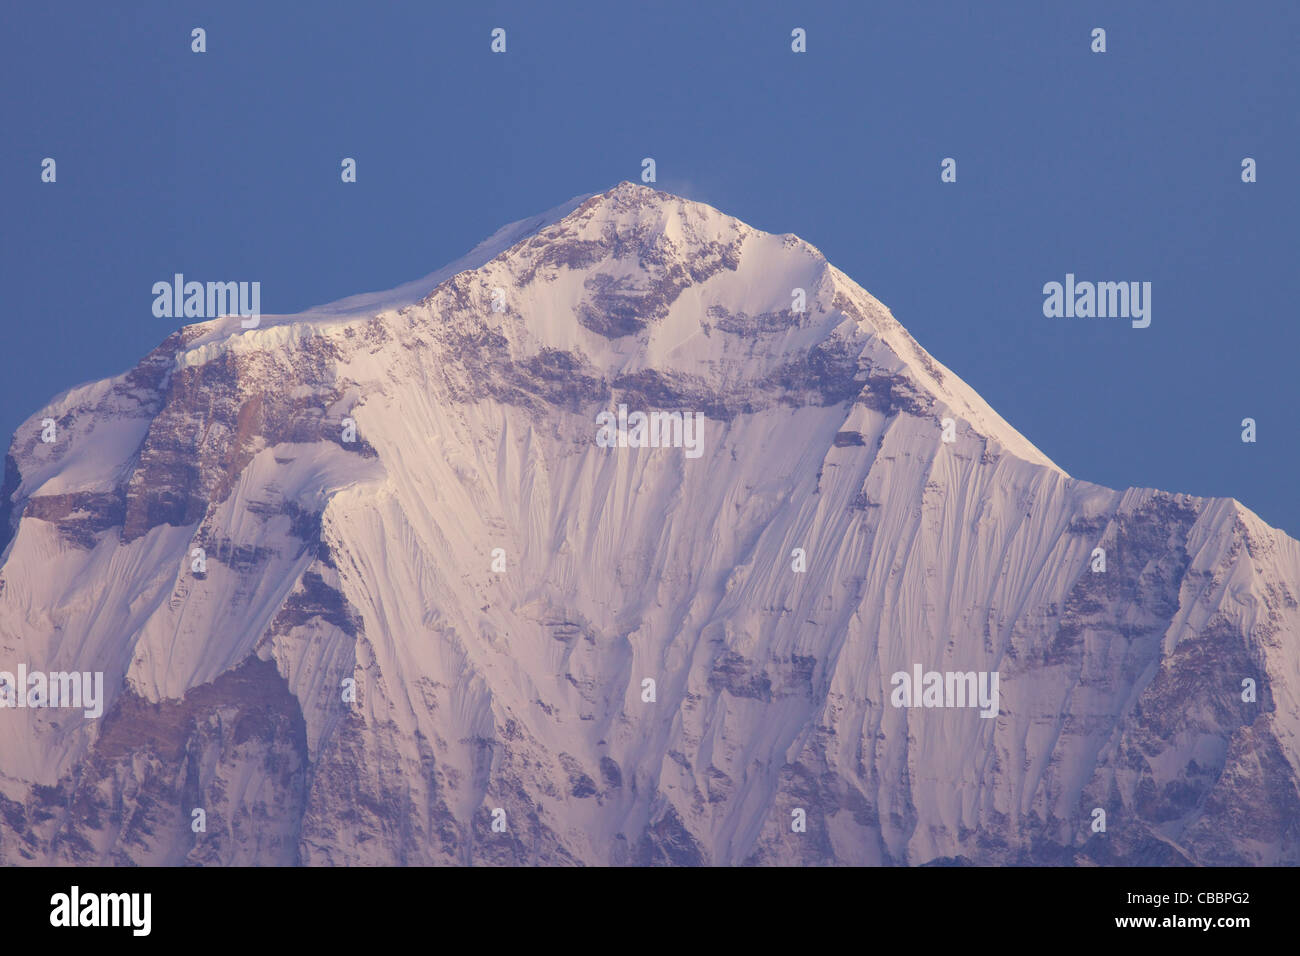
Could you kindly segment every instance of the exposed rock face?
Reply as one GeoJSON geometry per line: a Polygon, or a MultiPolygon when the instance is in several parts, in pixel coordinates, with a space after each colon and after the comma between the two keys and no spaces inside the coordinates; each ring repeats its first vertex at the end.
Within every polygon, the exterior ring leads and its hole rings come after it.
{"type": "Polygon", "coordinates": [[[93,750],[78,765],[78,772],[51,786],[36,786],[23,803],[3,798],[6,863],[171,865],[209,863],[291,865],[299,862],[299,828],[306,801],[307,769],[305,731],[300,709],[271,663],[251,658],[237,668],[188,692],[182,700],[149,703],[127,689],[103,719],[93,750]],[[202,834],[193,832],[192,808],[206,808],[202,834]]]}
{"type": "Polygon", "coordinates": [[[108,700],[99,720],[62,708],[0,708],[0,860],[6,863],[547,864],[1300,863],[1300,545],[1232,501],[1101,487],[1068,477],[918,345],[883,307],[798,238],[764,234],[702,205],[628,184],[503,231],[456,266],[391,296],[364,296],[241,331],[236,317],[188,327],[171,336],[129,374],[64,393],[20,428],[5,460],[0,577],[0,670],[103,671],[108,700]],[[923,670],[997,673],[996,717],[968,708],[895,707],[892,674],[923,670]],[[605,447],[597,442],[596,414],[618,409],[705,415],[698,459],[678,447],[605,447]]]}

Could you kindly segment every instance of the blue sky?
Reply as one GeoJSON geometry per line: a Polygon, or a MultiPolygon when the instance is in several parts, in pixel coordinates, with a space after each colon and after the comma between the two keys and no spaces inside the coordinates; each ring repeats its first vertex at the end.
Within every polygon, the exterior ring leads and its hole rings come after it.
{"type": "Polygon", "coordinates": [[[0,199],[4,206],[0,428],[6,435],[59,390],[128,369],[179,323],[153,317],[151,285],[172,275],[261,281],[263,312],[284,312],[409,281],[453,260],[501,225],[638,176],[643,156],[657,159],[658,187],[707,202],[764,230],[800,234],[887,305],[922,344],[1072,475],[1115,487],[1140,486],[1238,498],[1268,521],[1300,537],[1297,433],[1297,158],[1300,148],[1300,6],[1285,2],[1007,3],[584,3],[8,3],[0,13],[0,199]],[[1044,318],[1042,286],[1070,272],[1082,279],[1153,282],[1151,327],[1137,331],[1124,321],[1044,318]],[[358,183],[340,183],[339,161],[357,158],[358,183]],[[489,52],[491,28],[507,29],[507,54],[489,52]],[[190,53],[192,27],[207,29],[208,53],[190,53]],[[940,160],[957,159],[958,182],[940,183],[940,160]],[[807,29],[808,53],[790,52],[790,30],[807,29]],[[1242,418],[1257,419],[1259,442],[1241,443],[1242,418]],[[57,183],[39,182],[43,157],[57,159],[57,183]],[[1241,183],[1241,159],[1257,160],[1258,183],[1241,183]],[[1092,28],[1107,29],[1107,53],[1090,52],[1092,28]]]}

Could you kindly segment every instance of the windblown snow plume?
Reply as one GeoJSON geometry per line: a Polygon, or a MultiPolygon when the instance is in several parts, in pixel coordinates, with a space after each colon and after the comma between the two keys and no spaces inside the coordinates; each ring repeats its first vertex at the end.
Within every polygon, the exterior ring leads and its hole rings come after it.
{"type": "Polygon", "coordinates": [[[241,328],[237,315],[180,329],[125,375],[67,391],[20,426],[7,455],[0,534],[0,861],[10,864],[547,864],[1300,863],[1300,546],[1235,502],[1140,489],[1113,491],[1066,475],[912,339],[887,310],[798,237],[763,233],[706,206],[627,183],[503,230],[460,261],[413,284],[241,328]],[[102,674],[102,715],[73,698],[102,674]]]}

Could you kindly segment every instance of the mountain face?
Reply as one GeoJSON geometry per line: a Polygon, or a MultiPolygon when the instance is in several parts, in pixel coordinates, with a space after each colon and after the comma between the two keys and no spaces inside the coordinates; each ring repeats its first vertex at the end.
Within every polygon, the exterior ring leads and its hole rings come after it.
{"type": "Polygon", "coordinates": [[[181,328],[125,375],[70,390],[26,421],[8,449],[0,519],[0,672],[103,672],[102,717],[65,707],[0,707],[0,861],[9,864],[1300,864],[1300,545],[1231,500],[1101,487],[1066,475],[910,337],[886,309],[798,237],[765,234],[705,206],[627,183],[502,230],[460,262],[391,293],[361,296],[243,330],[238,315],[181,328]],[[984,706],[951,706],[952,673],[996,694],[984,706]]]}

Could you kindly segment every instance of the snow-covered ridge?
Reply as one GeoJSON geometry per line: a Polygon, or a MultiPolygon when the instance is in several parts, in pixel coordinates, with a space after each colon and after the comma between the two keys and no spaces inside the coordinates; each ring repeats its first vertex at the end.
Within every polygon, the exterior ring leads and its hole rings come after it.
{"type": "Polygon", "coordinates": [[[463,257],[423,277],[389,290],[354,295],[289,315],[262,315],[257,329],[242,329],[239,316],[230,316],[197,324],[205,330],[196,337],[188,340],[186,350],[176,356],[178,365],[200,364],[221,351],[210,347],[219,343],[229,348],[246,335],[250,338],[247,347],[273,347],[313,332],[301,326],[308,323],[319,328],[346,325],[350,319],[371,316],[413,304],[426,296],[441,283],[461,272],[478,268],[515,244],[562,219],[589,198],[589,194],[574,198],[541,214],[506,225],[477,245],[463,257]],[[297,326],[293,333],[267,336],[266,333],[283,325],[297,326]]]}

